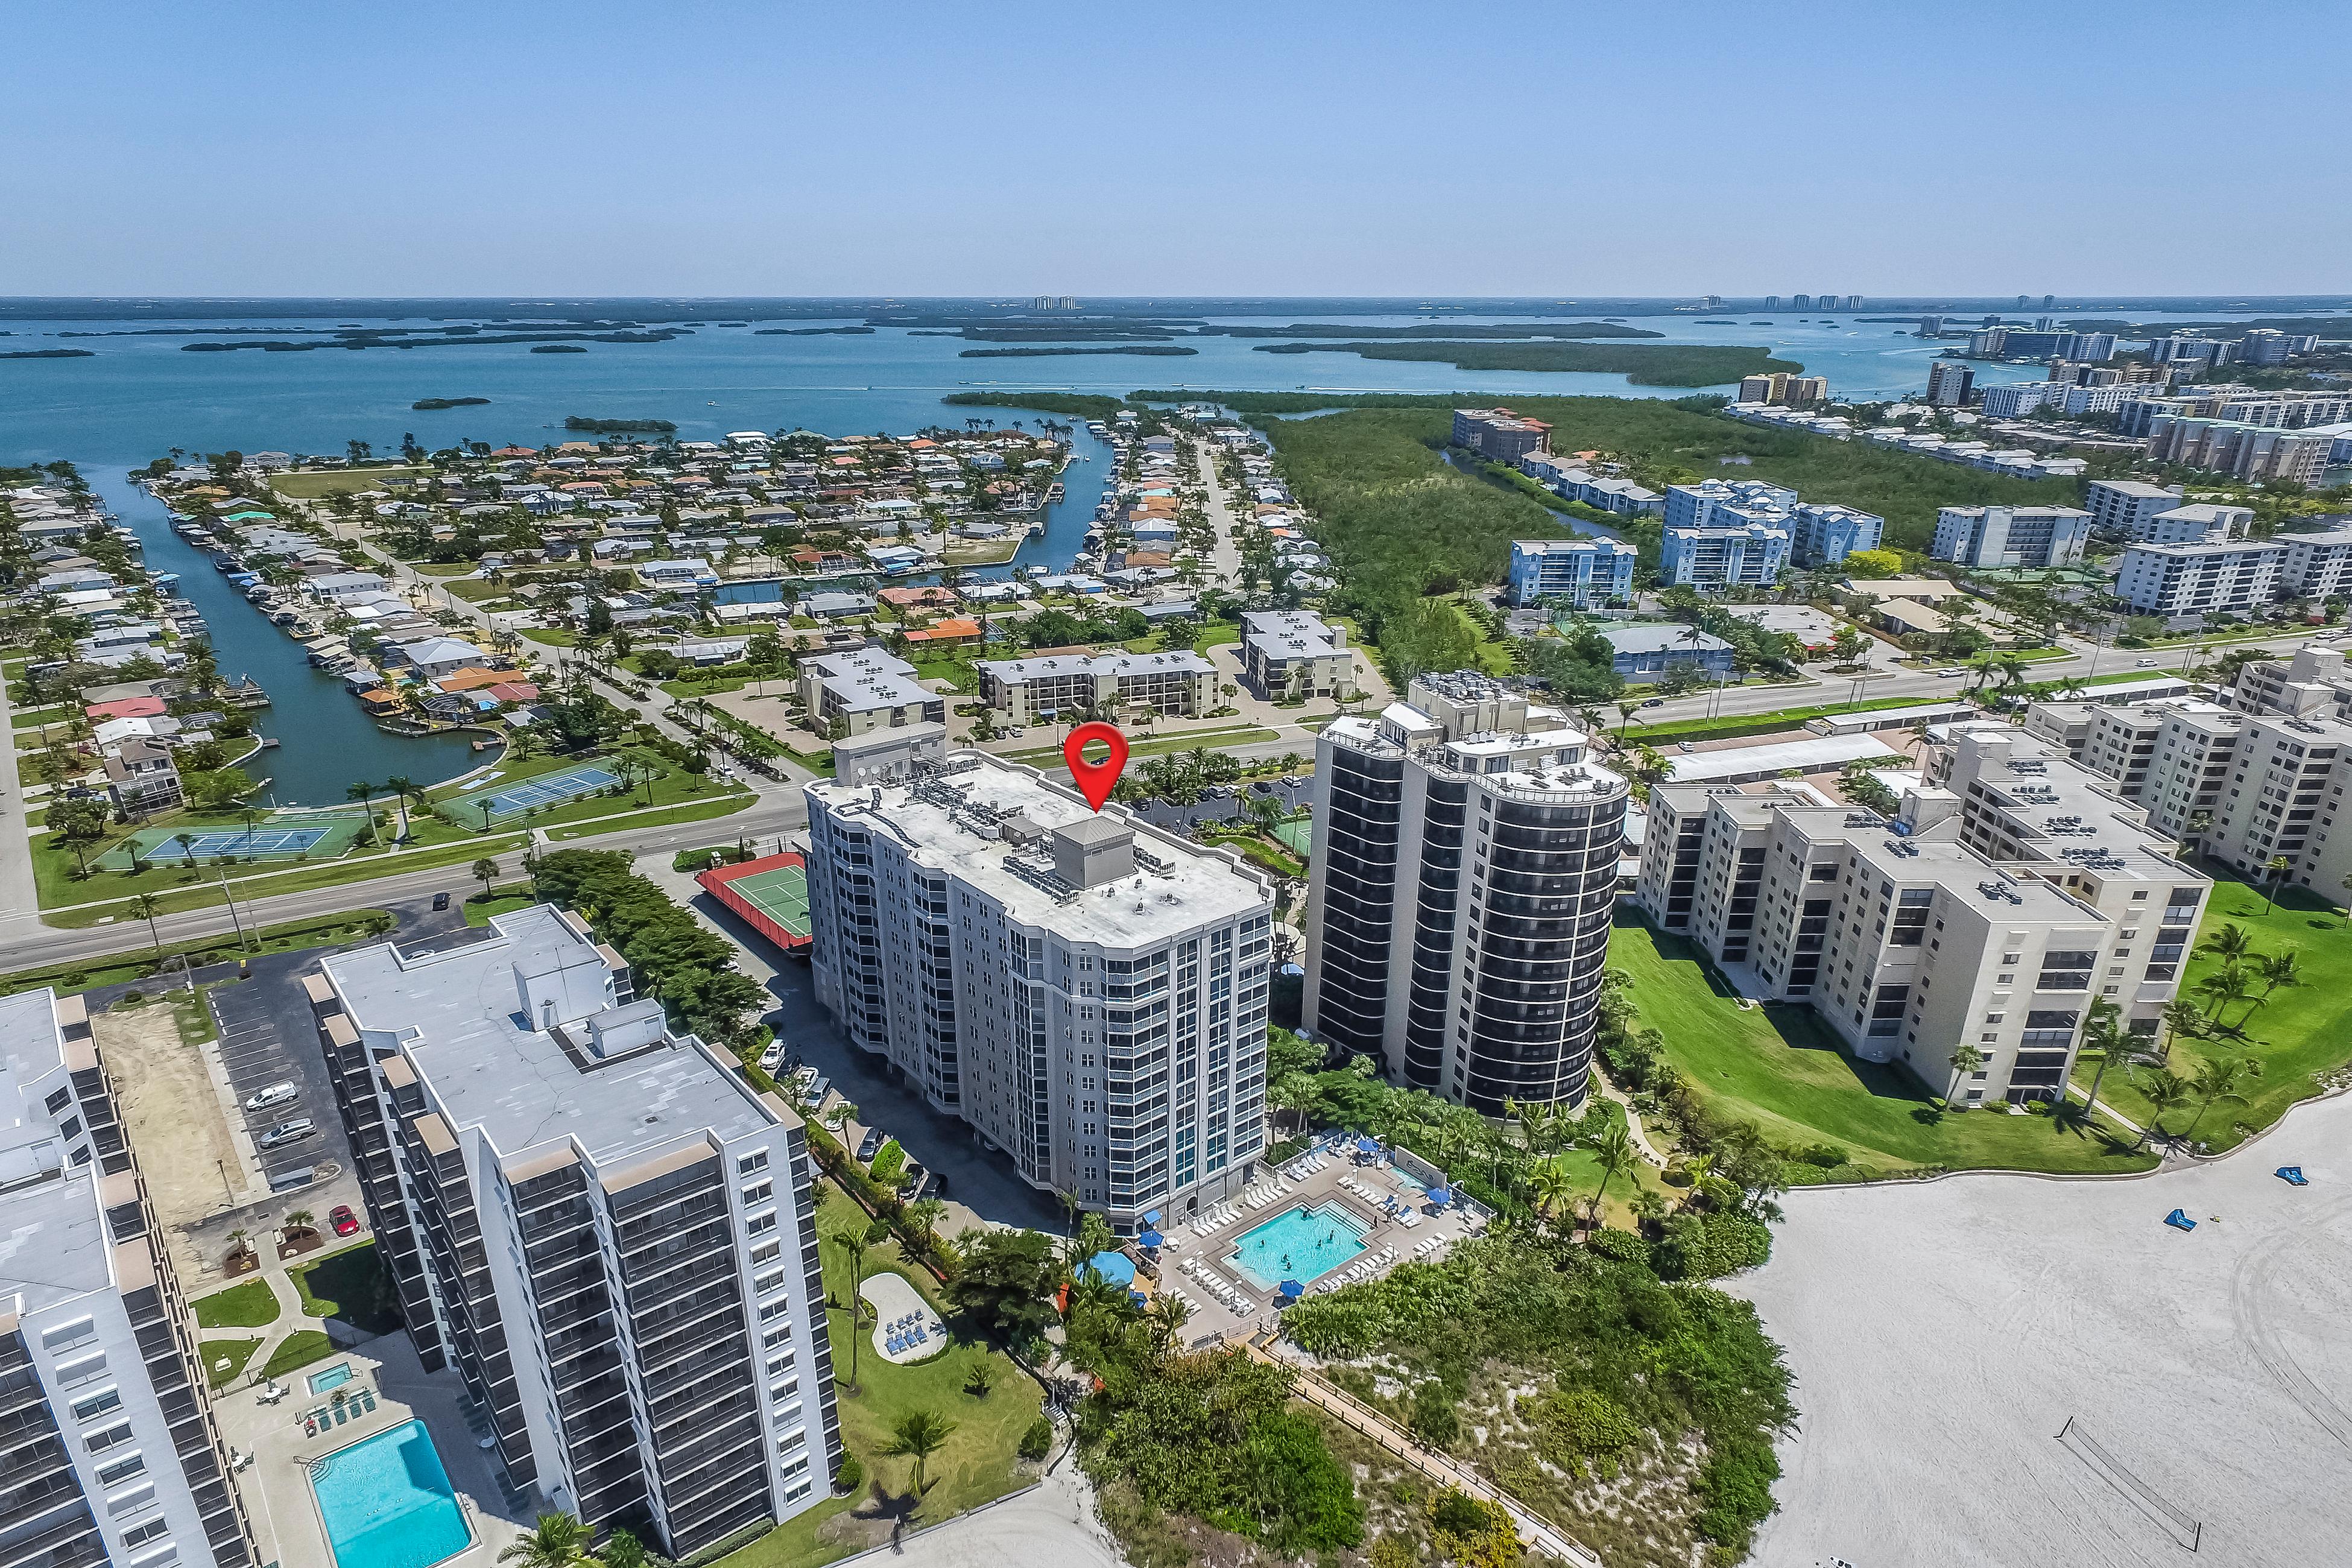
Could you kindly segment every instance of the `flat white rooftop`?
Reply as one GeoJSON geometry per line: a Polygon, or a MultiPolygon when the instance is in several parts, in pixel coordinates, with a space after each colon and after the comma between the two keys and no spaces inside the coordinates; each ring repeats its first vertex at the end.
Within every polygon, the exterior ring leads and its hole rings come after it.
{"type": "Polygon", "coordinates": [[[1021,924],[1055,929],[1068,938],[1112,947],[1142,947],[1209,924],[1227,922],[1268,909],[1271,890],[1259,876],[1225,853],[1204,850],[1148,826],[1114,804],[1097,815],[1075,791],[1031,769],[972,751],[951,756],[949,770],[895,784],[855,785],[820,779],[805,791],[851,826],[865,825],[906,845],[915,864],[941,872],[999,904],[1021,924]],[[1052,840],[1055,830],[1098,823],[1134,834],[1138,854],[1160,863],[1081,891],[1057,890],[1052,840]]]}

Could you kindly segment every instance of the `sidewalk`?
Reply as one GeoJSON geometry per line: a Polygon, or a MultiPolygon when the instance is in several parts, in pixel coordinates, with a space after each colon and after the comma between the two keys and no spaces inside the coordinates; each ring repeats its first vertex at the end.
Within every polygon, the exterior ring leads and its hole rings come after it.
{"type": "Polygon", "coordinates": [[[1261,1361],[1295,1372],[1294,1395],[1307,1401],[1402,1459],[1431,1479],[1506,1509],[1524,1542],[1538,1552],[1582,1568],[1601,1568],[1601,1560],[1536,1513],[1460,1463],[1420,1445],[1381,1415],[1328,1383],[1306,1367],[1271,1356],[1253,1339],[1244,1346],[1250,1354],[1261,1361]]]}

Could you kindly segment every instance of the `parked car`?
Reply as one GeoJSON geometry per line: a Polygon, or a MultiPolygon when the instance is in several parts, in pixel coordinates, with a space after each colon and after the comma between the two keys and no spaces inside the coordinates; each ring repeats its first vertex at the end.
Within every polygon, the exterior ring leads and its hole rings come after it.
{"type": "Polygon", "coordinates": [[[759,1059],[759,1067],[772,1077],[782,1063],[787,1048],[782,1039],[775,1039],[764,1049],[759,1059]]]}
{"type": "Polygon", "coordinates": [[[301,1117],[286,1120],[273,1126],[262,1133],[257,1141],[259,1146],[266,1149],[274,1148],[311,1135],[316,1130],[316,1123],[312,1119],[301,1117]]]}
{"type": "Polygon", "coordinates": [[[331,1228],[337,1237],[350,1237],[362,1228],[350,1205],[338,1205],[331,1209],[329,1216],[331,1228]]]}
{"type": "Polygon", "coordinates": [[[450,907],[451,895],[446,891],[435,894],[432,903],[432,910],[436,911],[446,910],[450,907]]]}
{"type": "Polygon", "coordinates": [[[860,1163],[869,1164],[879,1151],[886,1140],[886,1135],[879,1128],[869,1128],[858,1146],[856,1156],[860,1163]]]}
{"type": "Polygon", "coordinates": [[[299,1100],[301,1089],[297,1083],[288,1080],[268,1085],[249,1097],[245,1102],[247,1111],[258,1111],[299,1100]]]}

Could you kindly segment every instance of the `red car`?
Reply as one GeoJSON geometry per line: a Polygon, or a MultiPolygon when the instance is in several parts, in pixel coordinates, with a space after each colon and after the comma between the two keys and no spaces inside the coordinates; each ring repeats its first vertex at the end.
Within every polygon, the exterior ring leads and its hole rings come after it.
{"type": "Polygon", "coordinates": [[[330,1215],[331,1225],[336,1237],[348,1237],[356,1233],[361,1227],[350,1205],[339,1205],[331,1209],[330,1215]]]}

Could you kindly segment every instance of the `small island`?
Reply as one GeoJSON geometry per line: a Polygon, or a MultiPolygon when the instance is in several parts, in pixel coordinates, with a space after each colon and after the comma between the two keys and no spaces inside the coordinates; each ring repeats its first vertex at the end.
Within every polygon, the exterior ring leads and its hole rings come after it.
{"type": "Polygon", "coordinates": [[[1107,355],[1183,356],[1198,354],[1196,347],[1174,345],[1122,345],[1108,347],[1056,347],[1036,346],[990,349],[968,349],[960,352],[959,358],[1107,355]]]}
{"type": "Polygon", "coordinates": [[[412,409],[419,411],[435,411],[464,406],[486,405],[492,401],[485,397],[468,396],[454,398],[429,397],[415,401],[411,405],[412,409]]]}
{"type": "Polygon", "coordinates": [[[598,418],[571,415],[563,421],[566,431],[604,435],[648,433],[656,434],[672,434],[677,429],[674,422],[657,418],[598,418]]]}
{"type": "Polygon", "coordinates": [[[530,348],[529,353],[540,354],[564,353],[583,353],[589,352],[582,345],[557,343],[559,344],[542,344],[530,348]]]}
{"type": "Polygon", "coordinates": [[[39,350],[0,353],[0,359],[23,360],[47,360],[93,356],[93,351],[76,349],[46,349],[39,350]]]}
{"type": "MultiPolygon", "coordinates": [[[[855,325],[809,328],[780,328],[760,329],[752,335],[792,335],[795,336],[836,335],[872,335],[877,330],[870,326],[855,325]]],[[[727,323],[737,325],[744,323],[727,323]]]]}

